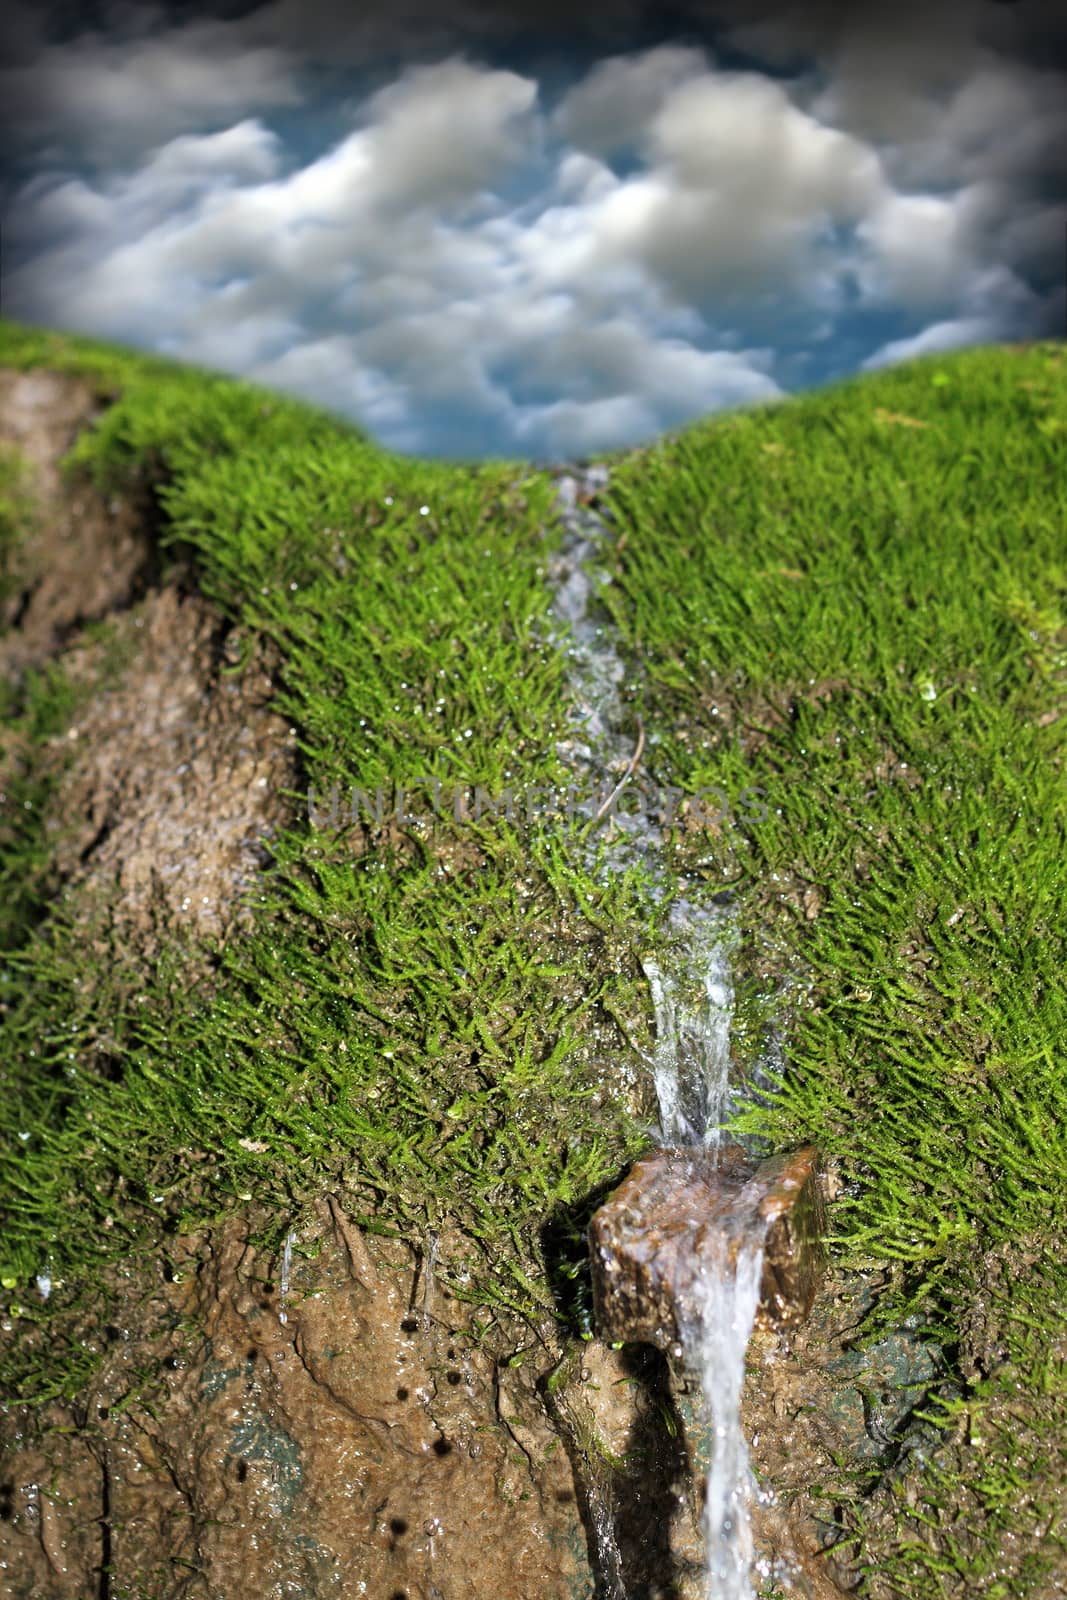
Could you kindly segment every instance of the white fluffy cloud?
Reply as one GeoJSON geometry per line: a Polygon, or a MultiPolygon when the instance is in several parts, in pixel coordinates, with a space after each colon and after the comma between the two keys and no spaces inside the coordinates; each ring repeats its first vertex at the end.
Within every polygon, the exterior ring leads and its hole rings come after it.
{"type": "Polygon", "coordinates": [[[1062,288],[1042,297],[1004,264],[995,264],[971,275],[959,302],[959,315],[934,321],[914,335],[886,342],[861,364],[865,369],[873,369],[936,351],[996,342],[1004,338],[1008,330],[1034,326],[1041,309],[1053,313],[1061,327],[1066,307],[1062,288]]]}
{"type": "Polygon", "coordinates": [[[860,277],[868,297],[894,301],[910,307],[942,303],[960,284],[969,263],[969,233],[965,193],[948,199],[930,195],[888,195],[858,227],[858,238],[869,248],[860,277]]]}
{"type": "Polygon", "coordinates": [[[559,101],[552,118],[554,130],[568,144],[583,152],[606,156],[639,140],[654,115],[677,86],[707,71],[707,57],[704,51],[690,47],[662,46],[635,56],[619,56],[600,62],[559,101]]]}
{"type": "Polygon", "coordinates": [[[996,326],[990,319],[976,318],[961,318],[932,324],[914,336],[888,342],[861,364],[866,371],[933,353],[987,342],[996,338],[997,332],[996,326]]]}
{"type": "Polygon", "coordinates": [[[415,68],[370,97],[365,110],[372,126],[365,138],[368,200],[381,210],[398,213],[427,204],[442,209],[481,190],[502,168],[519,160],[540,130],[530,114],[537,97],[537,84],[510,71],[487,71],[462,60],[449,60],[433,67],[415,68]]]}
{"type": "Polygon", "coordinates": [[[11,209],[17,260],[4,281],[8,314],[141,344],[278,385],[354,416],[393,449],[568,456],[630,444],[718,407],[770,400],[781,393],[769,339],[745,334],[752,315],[807,320],[810,344],[828,345],[841,309],[902,310],[928,323],[922,332],[882,342],[868,367],[940,347],[1008,336],[1040,303],[1019,274],[1046,261],[1058,238],[1056,207],[1027,197],[1014,181],[1060,113],[1035,69],[964,52],[970,80],[953,79],[954,33],[936,36],[932,60],[915,68],[916,40],[888,31],[834,44],[829,17],[794,18],[778,44],[801,50],[823,31],[832,82],[720,70],[702,49],[669,46],[600,61],[549,107],[534,77],[455,55],[398,70],[357,102],[345,132],[322,154],[301,158],[263,118],[300,100],[300,75],[276,36],[289,12],[283,3],[254,13],[256,33],[220,21],[140,34],[122,46],[102,36],[42,47],[7,78],[16,95],[38,94],[37,135],[53,141],[11,209]],[[889,64],[878,81],[912,70],[913,107],[857,92],[876,44],[889,64]],[[62,158],[62,142],[85,138],[86,163],[62,158]]]}

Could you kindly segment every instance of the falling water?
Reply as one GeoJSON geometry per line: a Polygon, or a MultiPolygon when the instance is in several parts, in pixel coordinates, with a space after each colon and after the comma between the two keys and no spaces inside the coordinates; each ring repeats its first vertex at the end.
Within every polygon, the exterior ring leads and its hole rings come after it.
{"type": "MultiPolygon", "coordinates": [[[[680,1328],[685,1366],[700,1383],[704,1426],[709,1444],[703,1523],[706,1557],[707,1600],[752,1600],[753,1546],[749,1508],[750,1478],[747,1447],[740,1415],[746,1353],[760,1296],[766,1222],[747,1221],[747,1232],[731,1253],[727,1230],[700,1234],[701,1255],[695,1297],[696,1319],[680,1328]]],[[[733,990],[730,966],[730,933],[720,916],[710,916],[683,902],[678,920],[690,934],[685,948],[685,982],[647,957],[642,964],[651,987],[656,1021],[656,1045],[652,1063],[664,1143],[719,1151],[730,1102],[729,1067],[733,990]]]]}
{"type": "Polygon", "coordinates": [[[284,1304],[289,1291],[289,1285],[292,1256],[292,1249],[296,1234],[292,1231],[288,1231],[284,1242],[279,1285],[279,1306],[278,1319],[284,1325],[287,1321],[287,1314],[284,1308],[284,1304]]]}
{"type": "Polygon", "coordinates": [[[682,1330],[687,1358],[700,1377],[705,1423],[711,1443],[703,1521],[705,1544],[708,1600],[751,1600],[751,1572],[754,1555],[749,1508],[750,1478],[747,1446],[739,1415],[747,1349],[759,1300],[763,1258],[763,1236],[743,1242],[731,1264],[721,1235],[704,1259],[699,1286],[699,1321],[691,1328],[682,1330]]]}
{"type": "MultiPolygon", "coordinates": [[[[708,1450],[703,1522],[708,1600],[752,1600],[753,1543],[750,1514],[751,1477],[740,1409],[747,1348],[759,1302],[767,1224],[747,1216],[744,1235],[731,1246],[729,1229],[701,1231],[694,1320],[680,1327],[684,1365],[700,1384],[708,1450]]],[[[730,968],[731,928],[722,919],[683,902],[677,920],[688,933],[682,974],[666,973],[649,957],[642,963],[652,991],[656,1025],[656,1045],[652,1063],[664,1144],[699,1147],[718,1156],[730,1103],[729,1067],[733,990],[730,968]]]]}
{"type": "MultiPolygon", "coordinates": [[[[703,1249],[695,1321],[681,1330],[685,1363],[701,1387],[709,1444],[704,1517],[708,1600],[751,1600],[752,1535],[749,1513],[750,1472],[739,1412],[746,1351],[759,1299],[764,1237],[757,1225],[730,1251],[725,1237],[717,1234],[703,1249]]],[[[736,933],[731,910],[721,904],[699,905],[680,897],[672,905],[669,919],[674,947],[669,972],[650,955],[641,962],[652,992],[656,1030],[652,1068],[659,1107],[662,1144],[718,1152],[731,1104],[729,1077],[733,990],[729,958],[736,933]]],[[[600,573],[595,565],[598,548],[612,536],[601,514],[577,505],[579,487],[594,491],[607,485],[607,469],[597,466],[558,475],[558,494],[568,535],[551,565],[555,616],[567,631],[576,709],[568,735],[557,750],[583,782],[624,771],[634,748],[619,693],[626,673],[610,627],[590,614],[600,573]]],[[[673,881],[662,863],[663,830],[642,810],[632,815],[612,814],[613,843],[605,855],[609,870],[619,870],[639,858],[651,870],[654,896],[659,900],[673,881]]],[[[612,1598],[624,1596],[617,1540],[608,1507],[597,1500],[595,1534],[602,1577],[612,1598]]]]}

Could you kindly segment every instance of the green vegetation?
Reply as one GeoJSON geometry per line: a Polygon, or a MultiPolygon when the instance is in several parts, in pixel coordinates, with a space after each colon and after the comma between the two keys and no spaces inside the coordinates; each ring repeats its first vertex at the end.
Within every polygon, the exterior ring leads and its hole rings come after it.
{"type": "Polygon", "coordinates": [[[44,827],[46,812],[58,778],[59,763],[41,761],[50,739],[64,731],[85,691],[71,683],[61,669],[49,661],[42,669],[30,669],[18,685],[0,684],[0,719],[4,729],[0,750],[3,778],[3,805],[0,814],[0,957],[22,944],[49,899],[49,869],[55,843],[44,827]]]}
{"type": "MultiPolygon", "coordinates": [[[[891,1266],[867,1336],[917,1316],[951,1369],[922,1406],[943,1443],[830,1484],[844,1538],[880,1552],[872,1593],[909,1597],[1036,1595],[1063,1551],[1066,1276],[1055,1255],[1067,1222],[1065,733],[1067,722],[1066,392],[1061,348],[1039,345],[926,359],[793,400],[699,423],[642,450],[615,453],[606,500],[618,528],[614,575],[603,596],[631,659],[649,779],[684,789],[764,790],[764,821],[735,810],[719,829],[676,830],[676,869],[735,892],[742,926],[743,1068],[757,1051],[773,989],[788,1030],[787,1071],[738,1121],[777,1149],[813,1138],[841,1167],[833,1246],[847,1267],[891,1266]]],[[[649,1004],[637,956],[665,936],[636,877],[606,889],[577,865],[569,827],[494,816],[416,826],[309,826],[304,788],[256,895],[257,927],[197,967],[179,941],[151,972],[118,948],[90,968],[64,907],[17,923],[0,976],[5,1017],[2,1192],[10,1198],[1,1274],[22,1318],[51,1328],[51,1348],[29,1339],[4,1374],[25,1395],[72,1392],[84,1378],[84,1351],[60,1339],[61,1319],[109,1260],[244,1205],[273,1240],[324,1186],[340,1188],[365,1225],[417,1238],[448,1223],[465,1242],[442,1267],[449,1288],[484,1307],[486,1336],[556,1307],[580,1319],[575,1273],[587,1209],[643,1144],[601,1061],[647,1038],[649,1004]],[[32,1275],[47,1263],[63,1289],[30,1309],[32,1275]]],[[[568,708],[564,658],[551,644],[543,563],[555,537],[549,477],[513,463],[447,467],[388,454],[333,417],[249,386],[76,339],[1,324],[0,362],[86,372],[117,401],[69,457],[111,493],[150,484],[164,515],[164,541],[190,554],[203,590],[245,632],[277,647],[281,696],[313,791],[544,788],[568,781],[554,750],[568,708]]],[[[0,839],[0,882],[19,869],[0,839]]]]}
{"type": "Polygon", "coordinates": [[[926,362],[701,428],[617,464],[607,498],[627,540],[607,602],[642,668],[641,715],[658,729],[656,773],[692,791],[714,781],[732,794],[760,786],[770,815],[700,842],[707,872],[737,880],[750,923],[762,921],[793,885],[816,890],[818,916],[790,907],[810,997],[794,1018],[788,1075],[772,1104],[743,1120],[781,1145],[813,1137],[862,1184],[836,1208],[854,1258],[921,1266],[923,1294],[956,1303],[956,1269],[986,1245],[1041,1225],[1061,1200],[1067,1097],[1060,1042],[1064,1036],[1065,788],[1062,766],[1067,689],[1067,395],[1059,354],[976,351],[942,364],[926,362]],[[879,421],[879,408],[923,425],[879,421]]]}

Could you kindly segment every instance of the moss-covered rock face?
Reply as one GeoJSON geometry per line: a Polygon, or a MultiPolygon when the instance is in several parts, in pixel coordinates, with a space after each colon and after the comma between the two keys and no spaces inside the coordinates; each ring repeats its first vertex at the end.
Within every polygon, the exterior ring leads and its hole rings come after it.
{"type": "MultiPolygon", "coordinates": [[[[6,1574],[22,1561],[33,1594],[82,1594],[108,1565],[112,1596],[241,1593],[222,1528],[254,1525],[263,1550],[286,1528],[305,1593],[416,1592],[447,1572],[487,1594],[529,1593],[526,1561],[562,1596],[592,1593],[598,1506],[660,1504],[678,1473],[677,1423],[661,1372],[632,1350],[610,1382],[633,1399],[629,1419],[567,1400],[578,1335],[593,1333],[583,1228],[648,1142],[651,1006],[641,959],[668,948],[664,914],[638,876],[595,875],[576,841],[581,822],[492,801],[567,785],[568,666],[552,626],[547,572],[560,535],[552,477],[512,462],[462,467],[391,456],[339,421],[265,391],[86,341],[0,323],[0,652],[6,671],[0,777],[3,1286],[6,1574]],[[454,1517],[436,1532],[435,1470],[513,1540],[507,1564],[479,1554],[454,1517]],[[335,1533],[342,1479],[363,1541],[335,1533]],[[351,1299],[346,1354],[325,1327],[351,1299]],[[412,1382],[390,1367],[411,1339],[412,1382]]],[[[687,895],[733,890],[741,937],[735,960],[737,1069],[764,1087],[736,1126],[778,1152],[812,1140],[831,1162],[833,1278],[791,1347],[757,1336],[746,1396],[753,1460],[810,1578],[878,1597],[1051,1596],[1060,1582],[1067,1471],[1063,1442],[1064,1009],[1065,393],[1060,348],[1026,345],[915,363],[615,455],[603,496],[616,530],[604,600],[628,658],[627,704],[643,729],[639,776],[654,786],[725,794],[713,820],[684,800],[664,852],[687,895]]],[[[676,1597],[696,1582],[689,1547],[652,1530],[620,1544],[628,1592],[676,1597]]]]}

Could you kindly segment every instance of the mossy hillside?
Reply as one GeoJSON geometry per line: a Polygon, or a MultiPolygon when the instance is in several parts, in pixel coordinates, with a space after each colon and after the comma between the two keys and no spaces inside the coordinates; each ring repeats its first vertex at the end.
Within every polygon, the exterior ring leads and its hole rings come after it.
{"type": "MultiPolygon", "coordinates": [[[[685,430],[647,451],[616,453],[606,498],[619,530],[615,575],[603,595],[641,673],[637,712],[658,731],[646,761],[655,777],[693,791],[716,784],[731,801],[750,785],[762,788],[767,818],[753,821],[735,806],[717,832],[678,841],[677,862],[735,886],[749,964],[773,956],[790,987],[788,1065],[773,1094],[737,1119],[780,1149],[810,1137],[839,1164],[845,1191],[834,1207],[835,1247],[847,1265],[894,1267],[867,1334],[917,1313],[957,1367],[931,1412],[977,1442],[899,1490],[907,1539],[879,1580],[901,1595],[1026,1593],[1061,1561],[1067,1469],[1062,1443],[1064,1274],[1054,1264],[1067,1217],[1067,998],[1067,798],[1063,762],[1067,706],[1067,403],[1062,346],[1036,345],[933,358],[685,430]],[[991,1278],[991,1263],[1015,1250],[1018,1270],[991,1278]],[[998,1329],[977,1365],[969,1352],[989,1326],[998,1329]],[[972,1518],[966,1538],[953,1524],[964,1502],[972,1518]]],[[[862,1501],[854,1501],[846,1529],[863,1533],[862,1501]]]]}
{"type": "MultiPolygon", "coordinates": [[[[1062,934],[1063,392],[1058,349],[1038,346],[921,361],[777,406],[702,423],[649,449],[616,454],[607,497],[619,525],[616,579],[603,596],[631,649],[651,775],[689,790],[764,788],[769,812],[677,839],[677,868],[738,889],[747,964],[790,984],[789,1074],[746,1124],[778,1147],[814,1136],[843,1169],[836,1248],[851,1265],[898,1264],[871,1331],[917,1308],[955,1366],[955,1381],[927,1399],[947,1439],[932,1468],[898,1481],[911,1542],[879,1535],[871,1483],[848,1477],[826,1486],[848,1537],[865,1531],[900,1595],[1028,1593],[1053,1561],[1064,1477],[1054,1425],[1064,1378],[1056,1339],[1064,1286],[1048,1261],[1062,1218],[1062,934]],[[1019,1266],[980,1297],[986,1266],[1015,1249],[1019,1266]],[[1012,1473],[1032,1486],[1022,1512],[1012,1473]],[[966,1503],[968,1539],[951,1526],[966,1503]],[[1017,1542],[1008,1579],[1002,1540],[1017,1542]]],[[[452,1285],[502,1314],[547,1303],[536,1237],[547,1221],[573,1236],[583,1207],[642,1141],[594,1071],[616,1014],[628,1028],[649,1011],[633,955],[662,939],[636,883],[605,892],[574,867],[565,829],[505,825],[315,832],[301,817],[281,841],[254,938],[235,943],[192,991],[178,957],[147,978],[117,961],[91,976],[57,916],[7,962],[25,1141],[12,1145],[19,1304],[44,1248],[83,1284],[122,1234],[122,1249],[262,1197],[264,1226],[279,1234],[315,1187],[346,1180],[367,1222],[415,1235],[457,1215],[472,1249],[452,1285]]],[[[156,482],[172,537],[194,551],[202,584],[235,619],[275,640],[284,661],[282,688],[316,793],[436,775],[444,785],[501,781],[565,782],[552,751],[567,699],[560,658],[543,646],[546,479],[513,466],[458,470],[387,457],[323,414],[191,370],[8,326],[9,363],[72,364],[124,396],[75,452],[101,483],[156,482]]]]}
{"type": "MultiPolygon", "coordinates": [[[[636,881],[603,888],[573,864],[566,825],[468,806],[457,821],[452,795],[565,786],[554,748],[567,711],[565,657],[551,642],[544,572],[553,485],[510,464],[463,469],[390,456],[335,419],[241,383],[7,325],[0,358],[10,366],[40,361],[88,376],[116,402],[78,442],[66,466],[112,492],[152,485],[165,519],[164,542],[193,562],[199,584],[246,634],[269,638],[280,655],[279,703],[299,730],[304,776],[323,810],[336,783],[339,826],[313,826],[303,787],[256,906],[258,932],[212,951],[199,979],[181,938],[153,972],[98,929],[107,956],[87,970],[85,935],[60,906],[6,961],[5,1276],[22,1319],[50,1324],[107,1262],[237,1208],[254,1207],[265,1237],[278,1238],[323,1188],[340,1186],[360,1220],[421,1242],[446,1219],[467,1244],[440,1268],[443,1284],[501,1314],[541,1317],[555,1305],[542,1254],[541,1230],[551,1229],[556,1257],[581,1250],[575,1210],[618,1175],[644,1135],[604,1090],[605,1055],[627,1048],[613,1013],[639,1024],[644,1008],[636,956],[647,913],[636,881]],[[343,817],[353,786],[431,817],[430,781],[441,784],[441,814],[428,826],[343,817]],[[39,1307],[31,1278],[46,1268],[60,1288],[39,1307]]],[[[31,1343],[33,1361],[15,1373],[23,1392],[41,1395],[65,1383],[56,1352],[31,1343]]]]}

